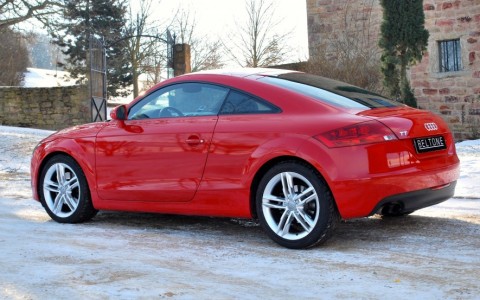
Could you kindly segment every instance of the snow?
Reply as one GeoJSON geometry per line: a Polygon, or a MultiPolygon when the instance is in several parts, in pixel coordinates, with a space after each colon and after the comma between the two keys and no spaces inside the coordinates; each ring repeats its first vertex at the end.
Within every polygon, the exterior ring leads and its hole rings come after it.
{"type": "MultiPolygon", "coordinates": [[[[31,68],[27,68],[27,72],[24,73],[24,78],[21,84],[22,87],[30,88],[39,87],[50,87],[69,86],[76,85],[76,79],[71,78],[69,72],[63,71],[45,69],[31,68]]],[[[117,105],[122,104],[127,104],[133,100],[133,85],[126,88],[121,92],[125,92],[128,95],[124,96],[119,96],[108,99],[109,103],[117,105]]],[[[145,74],[142,74],[139,79],[140,89],[144,92],[147,88],[147,79],[145,74]]]]}
{"type": "Polygon", "coordinates": [[[480,140],[457,143],[457,149],[461,162],[461,174],[454,199],[419,211],[405,218],[383,219],[377,216],[342,222],[331,240],[325,246],[303,251],[294,251],[280,247],[270,241],[255,222],[246,220],[113,212],[102,212],[91,221],[83,224],[59,224],[51,220],[38,202],[31,199],[29,165],[32,151],[37,142],[53,131],[0,126],[0,271],[0,299],[192,299],[316,299],[320,298],[373,299],[385,298],[394,299],[479,299],[480,248],[480,140]]]}
{"type": "Polygon", "coordinates": [[[0,159],[0,172],[15,173],[17,172],[22,173],[30,173],[30,162],[32,151],[31,146],[32,142],[39,141],[54,132],[52,131],[34,129],[20,128],[4,126],[0,126],[0,135],[1,139],[0,146],[0,150],[1,154],[0,159]]]}
{"type": "Polygon", "coordinates": [[[51,70],[34,68],[27,68],[27,72],[24,73],[24,79],[21,85],[24,87],[46,87],[69,86],[77,84],[75,79],[70,78],[69,73],[64,71],[51,70]]]}
{"type": "Polygon", "coordinates": [[[461,162],[461,166],[460,177],[456,188],[455,197],[466,198],[480,198],[480,140],[463,141],[456,144],[457,152],[461,162]]]}

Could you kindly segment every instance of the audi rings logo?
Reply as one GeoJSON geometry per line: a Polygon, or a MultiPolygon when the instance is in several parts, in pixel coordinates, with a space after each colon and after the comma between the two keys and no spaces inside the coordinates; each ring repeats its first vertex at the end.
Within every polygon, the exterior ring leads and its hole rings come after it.
{"type": "Polygon", "coordinates": [[[424,126],[425,127],[427,131],[434,131],[438,130],[438,127],[436,123],[425,123],[424,126]]]}

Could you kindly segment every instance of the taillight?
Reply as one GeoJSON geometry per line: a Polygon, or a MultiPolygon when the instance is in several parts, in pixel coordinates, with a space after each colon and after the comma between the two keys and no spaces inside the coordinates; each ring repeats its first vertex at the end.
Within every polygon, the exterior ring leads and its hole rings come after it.
{"type": "Polygon", "coordinates": [[[319,140],[328,147],[333,148],[375,143],[388,141],[397,139],[393,132],[387,127],[381,123],[376,121],[368,121],[366,122],[357,124],[329,131],[315,136],[315,138],[319,140]]]}

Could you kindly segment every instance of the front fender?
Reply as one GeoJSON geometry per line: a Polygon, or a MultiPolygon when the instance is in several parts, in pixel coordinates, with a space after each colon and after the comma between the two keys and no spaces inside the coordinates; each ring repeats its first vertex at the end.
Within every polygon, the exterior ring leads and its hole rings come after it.
{"type": "Polygon", "coordinates": [[[86,138],[66,139],[58,139],[39,144],[33,154],[31,164],[31,178],[33,197],[34,199],[39,200],[38,189],[39,177],[44,165],[49,158],[59,154],[65,154],[71,156],[79,164],[85,175],[91,192],[92,201],[94,205],[97,198],[94,169],[95,171],[95,146],[95,137],[84,137],[86,138]]]}

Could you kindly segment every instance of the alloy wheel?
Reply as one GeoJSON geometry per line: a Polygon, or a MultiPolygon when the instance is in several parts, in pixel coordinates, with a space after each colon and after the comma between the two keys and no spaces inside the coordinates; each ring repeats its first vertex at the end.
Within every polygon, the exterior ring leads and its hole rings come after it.
{"type": "Polygon", "coordinates": [[[296,240],[301,239],[308,235],[315,227],[318,221],[320,210],[320,204],[319,197],[314,187],[310,181],[303,176],[295,172],[282,172],[271,178],[264,189],[262,201],[262,209],[265,220],[268,225],[279,237],[289,240],[296,240]]]}
{"type": "Polygon", "coordinates": [[[61,218],[66,218],[72,215],[77,210],[81,195],[81,191],[78,177],[71,167],[63,163],[55,163],[49,167],[45,175],[45,178],[43,182],[43,192],[46,204],[52,213],[61,218]]]}

